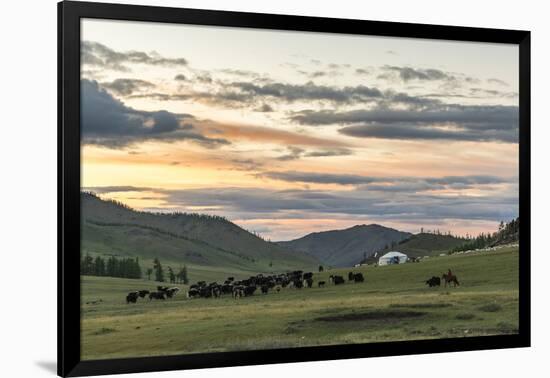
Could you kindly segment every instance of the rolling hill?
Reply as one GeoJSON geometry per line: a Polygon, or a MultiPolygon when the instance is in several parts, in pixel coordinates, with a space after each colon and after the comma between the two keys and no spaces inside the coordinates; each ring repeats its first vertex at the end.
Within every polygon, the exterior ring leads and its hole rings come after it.
{"type": "Polygon", "coordinates": [[[103,200],[93,194],[81,193],[81,244],[83,253],[139,257],[148,261],[156,257],[163,261],[179,264],[186,264],[192,269],[212,269],[226,272],[235,271],[265,272],[314,267],[319,263],[313,256],[293,253],[274,243],[267,242],[223,218],[203,215],[182,213],[170,214],[153,213],[136,211],[122,204],[113,201],[103,200]]]}
{"type": "Polygon", "coordinates": [[[352,266],[371,254],[382,249],[386,246],[410,237],[410,233],[404,232],[374,224],[368,225],[359,225],[346,229],[312,233],[296,240],[277,242],[281,246],[308,255],[313,256],[318,259],[324,264],[336,267],[352,266]]]}

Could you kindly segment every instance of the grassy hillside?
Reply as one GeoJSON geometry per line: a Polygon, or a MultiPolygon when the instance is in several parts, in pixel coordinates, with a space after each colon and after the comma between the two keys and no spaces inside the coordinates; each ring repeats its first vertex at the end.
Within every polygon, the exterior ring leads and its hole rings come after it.
{"type": "MultiPolygon", "coordinates": [[[[352,270],[363,272],[366,282],[356,284],[347,282],[343,285],[308,289],[284,289],[279,293],[260,294],[238,300],[227,297],[219,299],[187,299],[183,296],[164,302],[151,302],[140,300],[136,305],[127,305],[123,300],[129,290],[155,287],[152,282],[99,277],[82,277],[82,358],[92,359],[254,349],[269,349],[287,347],[492,335],[516,333],[518,329],[518,248],[505,248],[494,251],[437,257],[415,264],[405,264],[381,267],[360,267],[352,270]],[[452,269],[462,284],[456,288],[429,288],[423,283],[429,276],[442,274],[448,267],[452,269]],[[96,304],[85,303],[102,299],[96,304]]],[[[329,274],[346,274],[350,269],[339,269],[313,275],[315,281],[328,280],[329,274]]]]}
{"type": "Polygon", "coordinates": [[[403,240],[393,247],[387,248],[381,251],[378,255],[380,255],[392,250],[396,250],[406,254],[410,257],[433,256],[448,252],[454,248],[464,243],[466,239],[456,237],[447,235],[440,235],[428,233],[420,233],[411,236],[407,239],[403,240]]]}
{"type": "Polygon", "coordinates": [[[280,242],[278,244],[286,248],[314,256],[326,265],[338,267],[353,266],[363,259],[365,255],[367,256],[374,252],[383,248],[389,244],[400,241],[410,236],[412,234],[374,224],[370,225],[359,225],[347,229],[313,233],[307,235],[301,238],[290,241],[280,242]]]}
{"type": "Polygon", "coordinates": [[[163,262],[175,265],[185,264],[193,269],[235,271],[267,272],[312,267],[318,263],[313,257],[290,252],[275,244],[267,242],[223,218],[191,214],[158,214],[136,211],[117,203],[102,200],[94,195],[81,193],[82,215],[82,253],[141,257],[142,261],[147,262],[157,257],[163,262]]]}

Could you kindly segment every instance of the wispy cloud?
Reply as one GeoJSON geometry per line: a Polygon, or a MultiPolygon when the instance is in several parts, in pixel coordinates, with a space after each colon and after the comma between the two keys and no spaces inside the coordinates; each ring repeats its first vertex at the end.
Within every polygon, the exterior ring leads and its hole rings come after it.
{"type": "Polygon", "coordinates": [[[94,66],[117,71],[127,72],[131,71],[128,65],[133,64],[143,64],[157,66],[187,66],[188,62],[185,58],[167,58],[155,53],[149,53],[134,50],[122,52],[116,51],[100,43],[91,41],[82,41],[81,46],[81,63],[86,66],[94,66]]]}

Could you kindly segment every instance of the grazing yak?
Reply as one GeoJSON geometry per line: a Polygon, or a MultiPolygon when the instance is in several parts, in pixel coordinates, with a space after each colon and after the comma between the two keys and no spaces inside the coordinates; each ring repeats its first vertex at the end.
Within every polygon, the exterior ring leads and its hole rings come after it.
{"type": "Polygon", "coordinates": [[[244,296],[244,291],[245,287],[241,285],[238,285],[233,287],[233,298],[235,299],[240,298],[244,296]]]}
{"type": "Polygon", "coordinates": [[[244,295],[245,297],[253,295],[257,287],[253,285],[252,285],[244,288],[244,295]]]}
{"type": "Polygon", "coordinates": [[[163,291],[159,291],[155,292],[151,292],[149,295],[149,299],[150,301],[153,299],[161,300],[165,300],[165,292],[163,291]]]}
{"type": "Polygon", "coordinates": [[[303,288],[304,284],[302,280],[301,279],[297,279],[292,282],[293,286],[294,287],[298,289],[299,289],[303,288]]]}
{"type": "Polygon", "coordinates": [[[425,282],[430,287],[440,286],[441,284],[441,280],[439,277],[433,276],[425,282]]]}
{"type": "Polygon", "coordinates": [[[267,285],[263,285],[262,284],[261,289],[262,294],[268,294],[269,288],[269,286],[267,285]]]}
{"type": "Polygon", "coordinates": [[[307,288],[311,288],[313,284],[313,279],[311,278],[307,278],[309,279],[304,279],[303,284],[305,286],[307,286],[307,288]]]}
{"type": "Polygon", "coordinates": [[[145,298],[145,296],[146,296],[151,292],[148,290],[140,290],[138,293],[140,298],[145,298]]]}
{"type": "Polygon", "coordinates": [[[328,278],[330,278],[330,282],[336,285],[343,284],[345,283],[345,281],[343,277],[338,275],[332,275],[328,278]]]}
{"type": "Polygon", "coordinates": [[[157,286],[157,291],[165,294],[167,298],[171,298],[175,296],[179,291],[180,290],[178,287],[174,287],[170,288],[165,286],[157,286]]]}
{"type": "Polygon", "coordinates": [[[137,291],[133,292],[130,292],[126,297],[127,304],[132,303],[136,303],[139,296],[139,292],[137,291]]]}
{"type": "Polygon", "coordinates": [[[348,281],[354,281],[355,283],[364,282],[364,277],[362,273],[358,273],[350,272],[348,274],[348,281]]]}
{"type": "Polygon", "coordinates": [[[177,287],[172,287],[174,288],[170,288],[165,291],[166,295],[168,298],[172,298],[178,293],[180,289],[177,287]]]}
{"type": "Polygon", "coordinates": [[[199,292],[198,288],[190,288],[187,293],[187,297],[190,298],[195,298],[200,297],[200,290],[199,292]]]}
{"type": "Polygon", "coordinates": [[[325,281],[319,281],[318,283],[318,287],[320,288],[324,287],[325,283],[325,281]]]}

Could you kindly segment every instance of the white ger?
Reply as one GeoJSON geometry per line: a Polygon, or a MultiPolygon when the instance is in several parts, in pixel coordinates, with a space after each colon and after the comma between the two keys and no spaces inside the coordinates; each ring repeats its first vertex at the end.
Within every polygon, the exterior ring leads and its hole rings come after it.
{"type": "Polygon", "coordinates": [[[396,251],[390,251],[379,258],[378,263],[379,266],[399,263],[399,264],[407,262],[408,258],[408,256],[400,252],[396,251]]]}

